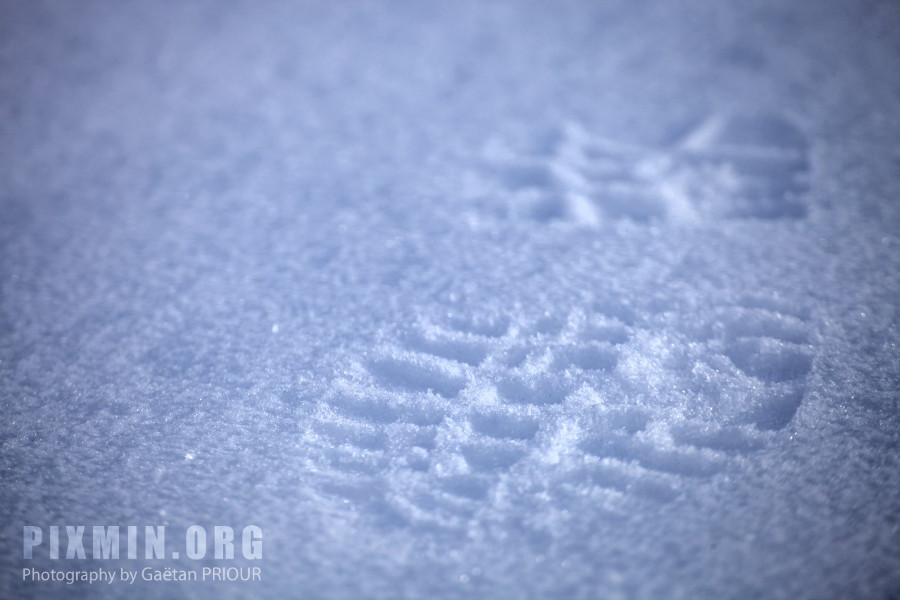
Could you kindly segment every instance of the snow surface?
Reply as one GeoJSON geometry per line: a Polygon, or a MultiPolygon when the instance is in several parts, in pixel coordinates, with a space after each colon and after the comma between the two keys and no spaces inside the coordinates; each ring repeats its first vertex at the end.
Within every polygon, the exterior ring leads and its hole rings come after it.
{"type": "MultiPolygon", "coordinates": [[[[73,567],[21,559],[22,525],[258,524],[265,533],[262,583],[142,585],[141,596],[167,598],[895,598],[900,588],[900,276],[900,6],[895,2],[742,2],[659,0],[608,2],[4,2],[0,6],[0,426],[0,597],[137,597],[126,587],[22,583],[21,567],[73,567]]],[[[190,567],[168,560],[124,564],[190,567]]]]}

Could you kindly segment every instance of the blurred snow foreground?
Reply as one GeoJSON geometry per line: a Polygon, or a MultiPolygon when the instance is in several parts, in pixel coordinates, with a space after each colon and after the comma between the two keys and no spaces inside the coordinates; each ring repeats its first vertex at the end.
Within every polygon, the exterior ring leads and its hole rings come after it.
{"type": "MultiPolygon", "coordinates": [[[[21,567],[72,567],[20,558],[23,525],[256,525],[265,535],[261,581],[141,583],[140,596],[167,598],[894,598],[900,587],[900,358],[898,348],[900,6],[891,2],[648,2],[265,3],[0,3],[0,350],[0,507],[9,531],[0,547],[0,597],[134,597],[128,586],[22,582],[21,567]]],[[[184,560],[127,560],[128,568],[197,568],[184,560]]]]}

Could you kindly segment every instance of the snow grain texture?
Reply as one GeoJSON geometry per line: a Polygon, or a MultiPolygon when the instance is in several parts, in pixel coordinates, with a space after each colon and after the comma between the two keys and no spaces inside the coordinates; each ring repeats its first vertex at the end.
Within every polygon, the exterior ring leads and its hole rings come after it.
{"type": "Polygon", "coordinates": [[[463,531],[471,521],[502,518],[503,511],[532,497],[546,498],[545,510],[558,504],[560,491],[570,488],[595,496],[610,512],[630,510],[634,501],[663,503],[728,469],[729,463],[763,447],[774,433],[788,426],[802,402],[815,352],[806,313],[772,295],[756,295],[717,309],[708,323],[666,336],[643,325],[620,303],[600,302],[564,313],[529,315],[527,311],[427,311],[410,327],[382,333],[383,342],[352,362],[321,401],[310,434],[323,437],[322,456],[337,469],[322,476],[322,487],[376,512],[389,508],[403,526],[427,524],[463,531]],[[377,485],[359,473],[384,472],[377,485]]]}

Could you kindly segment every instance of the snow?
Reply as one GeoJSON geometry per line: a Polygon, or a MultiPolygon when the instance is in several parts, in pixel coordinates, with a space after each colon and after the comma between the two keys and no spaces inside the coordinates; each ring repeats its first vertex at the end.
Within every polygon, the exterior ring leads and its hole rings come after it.
{"type": "Polygon", "coordinates": [[[900,323],[898,319],[900,8],[892,2],[512,2],[215,3],[0,3],[0,445],[0,597],[371,598],[890,598],[900,590],[900,323]],[[22,559],[22,526],[197,525],[261,526],[264,559],[232,564],[262,567],[262,581],[142,583],[98,586],[22,582],[22,568],[196,568],[222,564],[176,559],[79,562],[22,559]]]}

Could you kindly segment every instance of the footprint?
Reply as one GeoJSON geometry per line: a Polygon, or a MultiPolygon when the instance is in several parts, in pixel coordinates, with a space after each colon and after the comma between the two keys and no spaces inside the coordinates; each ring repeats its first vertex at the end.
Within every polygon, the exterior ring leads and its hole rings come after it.
{"type": "Polygon", "coordinates": [[[751,423],[763,430],[780,430],[788,425],[798,410],[806,391],[806,380],[813,367],[813,356],[806,311],[794,309],[776,297],[759,296],[746,298],[722,315],[720,340],[722,353],[741,373],[757,383],[758,391],[751,400],[751,406],[742,417],[743,422],[751,423]]]}
{"type": "Polygon", "coordinates": [[[573,147],[569,156],[577,157],[575,161],[576,168],[571,172],[570,181],[574,198],[585,198],[599,220],[613,221],[623,219],[644,223],[665,219],[667,212],[663,196],[657,188],[655,180],[654,157],[652,152],[601,139],[583,139],[576,143],[577,137],[573,135],[573,147]]]}
{"type": "Polygon", "coordinates": [[[805,347],[771,337],[740,337],[729,342],[725,354],[746,374],[767,382],[776,383],[791,381],[803,378],[809,373],[812,363],[812,358],[805,347]]]}
{"type": "Polygon", "coordinates": [[[465,379],[459,371],[433,360],[423,359],[417,356],[408,357],[404,356],[388,355],[368,362],[367,367],[369,371],[382,385],[393,388],[416,392],[432,392],[446,398],[455,398],[465,385],[465,379]]]}
{"type": "Polygon", "coordinates": [[[477,472],[486,472],[501,469],[507,469],[521,460],[527,454],[527,448],[519,442],[511,442],[507,440],[483,442],[463,445],[461,452],[468,464],[477,472]]]}
{"type": "Polygon", "coordinates": [[[467,335],[426,332],[416,330],[407,334],[404,341],[406,346],[415,351],[440,357],[474,366],[480,365],[485,359],[489,350],[489,345],[484,341],[467,335]]]}
{"type": "Polygon", "coordinates": [[[680,193],[707,200],[714,194],[722,199],[714,200],[713,214],[728,218],[795,219],[806,217],[808,210],[807,198],[810,188],[809,142],[801,128],[785,116],[772,113],[751,114],[719,114],[705,119],[685,135],[675,146],[679,169],[673,176],[680,193]]]}
{"type": "Polygon", "coordinates": [[[323,493],[340,495],[354,507],[389,505],[399,526],[461,531],[486,514],[497,514],[507,503],[576,502],[593,494],[609,511],[629,510],[633,502],[667,503],[679,498],[684,490],[714,479],[738,458],[763,448],[772,434],[789,424],[801,402],[813,358],[807,314],[774,295],[758,294],[719,310],[707,328],[691,329],[686,346],[717,363],[709,365],[711,393],[691,382],[690,361],[660,363],[659,368],[675,370],[672,381],[684,376],[684,386],[697,392],[696,406],[653,397],[628,383],[628,369],[644,367],[654,338],[641,335],[641,323],[629,304],[606,297],[569,312],[536,314],[466,311],[438,312],[398,331],[385,333],[385,342],[346,371],[321,398],[308,435],[320,442],[317,461],[333,473],[321,475],[323,493]],[[375,472],[374,499],[367,500],[361,488],[343,481],[375,472]]]}
{"type": "Polygon", "coordinates": [[[601,460],[595,463],[590,463],[581,469],[572,473],[572,476],[591,483],[602,489],[617,491],[625,497],[636,497],[648,500],[658,504],[664,504],[672,501],[678,496],[677,481],[670,475],[651,472],[635,465],[601,460]]]}
{"type": "Polygon", "coordinates": [[[810,142],[801,128],[789,117],[771,112],[745,113],[734,112],[711,115],[679,130],[660,147],[645,147],[612,140],[591,133],[574,123],[560,127],[554,143],[540,153],[517,155],[506,151],[490,158],[495,181],[509,205],[506,212],[513,217],[543,223],[563,222],[590,227],[623,220],[641,223],[672,221],[687,223],[723,219],[798,219],[807,216],[810,185],[810,142]]]}
{"type": "Polygon", "coordinates": [[[576,344],[558,349],[556,355],[555,366],[563,370],[573,366],[586,371],[596,370],[603,371],[611,370],[616,366],[618,359],[618,354],[611,345],[594,342],[576,344]]]}
{"type": "Polygon", "coordinates": [[[578,126],[570,124],[559,129],[555,144],[547,152],[539,155],[507,156],[497,161],[494,170],[501,189],[510,201],[509,213],[516,217],[543,223],[559,221],[591,226],[622,219],[646,222],[662,217],[665,209],[662,198],[645,172],[644,150],[591,136],[578,126]]]}
{"type": "Polygon", "coordinates": [[[514,404],[537,405],[562,404],[571,390],[566,380],[554,373],[531,376],[511,375],[496,381],[496,387],[501,397],[507,402],[514,404]]]}
{"type": "Polygon", "coordinates": [[[470,422],[474,431],[492,438],[502,440],[507,439],[527,441],[533,439],[538,431],[540,426],[538,421],[531,417],[505,413],[496,411],[476,412],[470,418],[470,422]]]}

